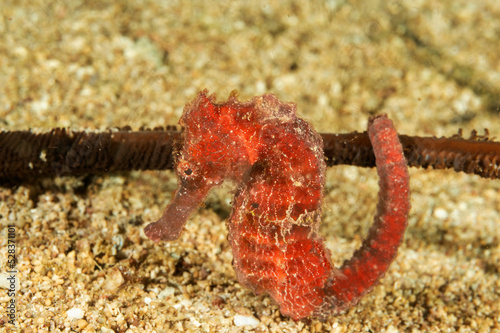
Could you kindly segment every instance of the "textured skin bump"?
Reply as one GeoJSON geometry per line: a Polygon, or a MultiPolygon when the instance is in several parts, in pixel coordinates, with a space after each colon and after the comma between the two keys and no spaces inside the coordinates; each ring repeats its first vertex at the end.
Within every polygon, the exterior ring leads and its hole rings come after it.
{"type": "MultiPolygon", "coordinates": [[[[176,239],[182,231],[188,217],[202,202],[210,189],[228,179],[235,181],[238,185],[229,222],[229,240],[233,249],[234,265],[239,281],[257,293],[267,293],[279,304],[281,313],[296,320],[314,316],[321,317],[340,311],[364,295],[385,271],[395,255],[400,238],[392,246],[378,245],[380,240],[385,241],[386,232],[373,231],[370,240],[340,272],[332,266],[329,251],[325,248],[323,239],[318,235],[326,165],[324,160],[322,139],[306,122],[296,116],[294,104],[281,102],[274,95],[268,94],[243,102],[238,101],[233,93],[225,103],[217,103],[214,96],[208,96],[205,90],[185,109],[180,122],[185,129],[183,148],[176,163],[180,187],[159,221],[147,225],[145,234],[154,241],[176,239]],[[380,262],[384,263],[384,270],[374,268],[380,262]],[[383,258],[374,258],[379,253],[383,258]]],[[[384,195],[384,202],[379,205],[379,221],[385,221],[385,207],[392,198],[384,195]]],[[[390,155],[381,159],[385,164],[402,156],[390,155]]],[[[382,142],[375,148],[384,155],[388,150],[382,142]]],[[[388,178],[387,170],[378,169],[384,180],[388,178]]],[[[379,137],[378,132],[382,127],[374,129],[375,139],[379,137]]],[[[394,194],[391,186],[383,188],[394,194]]]]}

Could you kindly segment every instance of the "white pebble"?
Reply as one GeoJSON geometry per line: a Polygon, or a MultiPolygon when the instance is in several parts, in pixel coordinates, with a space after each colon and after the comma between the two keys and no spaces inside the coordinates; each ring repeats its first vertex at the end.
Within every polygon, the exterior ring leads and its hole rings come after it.
{"type": "Polygon", "coordinates": [[[103,289],[107,291],[112,292],[116,291],[125,281],[123,277],[123,276],[118,268],[112,268],[108,273],[108,275],[103,285],[103,289]]]}
{"type": "Polygon", "coordinates": [[[438,218],[443,220],[447,218],[448,218],[449,214],[448,213],[445,209],[441,208],[436,208],[433,215],[438,218]]]}
{"type": "Polygon", "coordinates": [[[71,308],[70,310],[66,311],[67,318],[70,319],[82,319],[84,316],[84,312],[82,309],[78,308],[71,308]]]}
{"type": "Polygon", "coordinates": [[[202,324],[198,321],[192,318],[191,319],[191,323],[196,327],[200,327],[201,325],[202,324]]]}
{"type": "Polygon", "coordinates": [[[172,295],[174,295],[175,291],[175,288],[171,287],[166,287],[165,289],[161,291],[158,295],[158,299],[162,300],[172,295]]]}
{"type": "Polygon", "coordinates": [[[101,333],[115,333],[114,330],[111,329],[106,327],[101,327],[101,333]]]}
{"type": "Polygon", "coordinates": [[[259,324],[259,320],[252,316],[245,316],[237,314],[234,317],[234,324],[237,326],[255,326],[259,324]]]}

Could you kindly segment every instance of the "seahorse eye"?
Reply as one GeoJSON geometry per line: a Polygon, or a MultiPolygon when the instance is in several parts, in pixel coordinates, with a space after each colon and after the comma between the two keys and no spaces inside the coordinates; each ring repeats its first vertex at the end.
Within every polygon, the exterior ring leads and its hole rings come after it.
{"type": "Polygon", "coordinates": [[[195,176],[196,176],[195,170],[193,167],[193,165],[185,160],[180,160],[177,167],[178,174],[182,176],[187,179],[187,178],[191,178],[195,176]]]}

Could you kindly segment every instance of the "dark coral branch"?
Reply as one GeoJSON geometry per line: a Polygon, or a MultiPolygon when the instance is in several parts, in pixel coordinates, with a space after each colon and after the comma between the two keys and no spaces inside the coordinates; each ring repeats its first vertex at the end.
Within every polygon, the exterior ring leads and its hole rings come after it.
{"type": "MultiPolygon", "coordinates": [[[[448,138],[423,137],[403,135],[399,136],[408,166],[438,169],[452,169],[457,172],[463,172],[469,174],[475,174],[485,178],[495,179],[500,177],[500,143],[491,141],[484,136],[478,136],[474,130],[469,139],[465,139],[458,135],[448,138]]],[[[366,167],[375,167],[375,157],[367,133],[350,133],[348,134],[322,134],[325,146],[324,148],[328,166],[344,164],[366,167]]]]}
{"type": "MultiPolygon", "coordinates": [[[[117,171],[144,170],[157,170],[172,169],[174,160],[173,155],[175,146],[180,142],[181,133],[173,126],[166,129],[132,131],[125,129],[100,132],[79,132],[62,129],[57,129],[44,133],[36,133],[29,131],[0,132],[0,179],[23,181],[35,177],[51,177],[55,176],[93,174],[117,171]]],[[[465,139],[458,135],[448,138],[420,137],[403,135],[399,136],[409,166],[439,169],[450,169],[487,178],[495,179],[500,177],[500,143],[490,141],[481,136],[474,135],[474,131],[469,139],[465,139]]],[[[375,167],[375,156],[367,132],[342,134],[321,134],[324,142],[324,149],[328,166],[344,164],[365,167],[375,167]]]]}
{"type": "Polygon", "coordinates": [[[165,130],[160,129],[132,132],[126,128],[118,130],[110,130],[103,132],[84,131],[80,132],[57,128],[47,133],[34,133],[30,131],[16,131],[0,133],[0,179],[5,179],[23,181],[27,178],[90,174],[119,171],[142,170],[156,170],[171,169],[173,165],[173,152],[181,134],[175,127],[169,127],[165,130]]]}

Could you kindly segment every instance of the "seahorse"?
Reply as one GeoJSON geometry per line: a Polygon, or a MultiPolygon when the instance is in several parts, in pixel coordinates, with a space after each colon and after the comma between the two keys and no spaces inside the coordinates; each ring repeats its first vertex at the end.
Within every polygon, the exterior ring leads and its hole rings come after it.
{"type": "Polygon", "coordinates": [[[233,263],[239,282],[258,293],[267,293],[276,301],[282,314],[296,320],[315,317],[323,319],[328,315],[335,314],[353,305],[374,286],[384,274],[395,257],[405,231],[409,209],[409,178],[406,164],[396,131],[388,118],[384,116],[375,117],[369,121],[368,131],[375,152],[380,183],[379,204],[374,223],[360,249],[337,270],[332,264],[330,254],[318,232],[320,221],[326,167],[321,136],[305,121],[296,116],[296,104],[281,102],[273,93],[256,97],[241,103],[233,91],[226,102],[219,103],[206,90],[199,93],[196,99],[185,107],[180,123],[183,127],[183,145],[177,160],[176,170],[180,187],[160,219],[145,228],[145,234],[154,241],[171,241],[178,238],[189,216],[203,201],[210,189],[229,178],[237,184],[233,207],[228,223],[228,238],[233,250],[233,263]]]}

